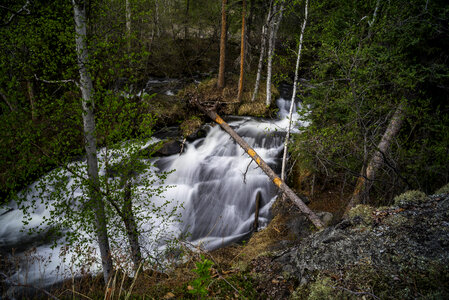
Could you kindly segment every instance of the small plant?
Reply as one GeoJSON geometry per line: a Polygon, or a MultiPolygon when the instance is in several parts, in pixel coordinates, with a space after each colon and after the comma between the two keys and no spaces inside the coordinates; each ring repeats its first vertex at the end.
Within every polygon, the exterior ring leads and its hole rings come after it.
{"type": "Polygon", "coordinates": [[[207,286],[208,287],[212,279],[210,272],[213,265],[213,262],[210,260],[205,258],[204,255],[201,255],[201,261],[196,263],[196,268],[191,271],[197,273],[199,277],[190,282],[190,284],[193,289],[188,290],[190,294],[197,295],[199,298],[204,297],[208,294],[207,286]]]}

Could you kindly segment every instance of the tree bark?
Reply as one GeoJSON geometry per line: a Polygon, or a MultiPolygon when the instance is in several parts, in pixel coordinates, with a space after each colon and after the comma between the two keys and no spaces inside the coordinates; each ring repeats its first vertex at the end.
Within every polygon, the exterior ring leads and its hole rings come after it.
{"type": "Polygon", "coordinates": [[[29,97],[31,112],[31,117],[34,122],[37,118],[37,115],[35,106],[35,102],[34,91],[32,83],[28,80],[26,83],[27,85],[28,99],[29,97]]]}
{"type": "Polygon", "coordinates": [[[363,194],[367,194],[372,186],[376,174],[378,170],[382,167],[383,163],[383,156],[388,150],[393,139],[398,133],[402,125],[405,114],[404,110],[405,106],[404,102],[401,102],[396,109],[395,112],[390,121],[385,132],[384,133],[378,146],[367,166],[366,170],[366,174],[364,177],[363,175],[359,176],[356,185],[356,187],[350,200],[345,210],[345,214],[347,214],[351,208],[361,203],[361,199],[363,194]]]}
{"type": "Polygon", "coordinates": [[[306,26],[308,13],[308,0],[306,0],[305,6],[305,10],[304,21],[302,25],[299,43],[297,57],[294,80],[293,89],[290,108],[289,113],[289,124],[285,140],[283,158],[282,162],[281,175],[282,180],[285,180],[286,173],[285,171],[287,156],[288,145],[289,141],[292,122],[292,117],[297,88],[298,80],[299,66],[301,54],[304,32],[306,26]]]}
{"type": "Polygon", "coordinates": [[[259,59],[257,72],[255,85],[253,94],[252,95],[251,101],[255,101],[256,98],[258,94],[260,84],[261,74],[263,66],[263,60],[265,55],[267,38],[267,32],[269,24],[271,18],[272,8],[270,3],[270,6],[267,17],[266,23],[262,26],[261,41],[261,47],[259,59]]]}
{"type": "Polygon", "coordinates": [[[246,4],[246,0],[243,0],[242,5],[242,19],[241,40],[241,52],[240,69],[240,73],[238,90],[238,94],[237,101],[240,103],[242,101],[243,91],[243,81],[244,73],[245,53],[245,32],[246,4]]]}
{"type": "Polygon", "coordinates": [[[131,0],[126,0],[125,3],[126,24],[127,40],[127,49],[129,55],[131,51],[131,9],[129,1],[131,0]]]}
{"type": "Polygon", "coordinates": [[[188,24],[189,12],[190,0],[186,0],[186,5],[185,16],[184,33],[184,39],[187,39],[188,37],[188,24]]]}
{"type": "Polygon", "coordinates": [[[299,208],[318,229],[322,229],[324,226],[320,219],[316,215],[313,211],[311,211],[303,201],[288,187],[284,181],[279,178],[276,174],[250,146],[250,145],[239,136],[222,118],[213,111],[204,109],[199,103],[196,103],[200,110],[201,110],[224,129],[245,151],[252,159],[267,175],[273,182],[286,196],[292,200],[295,205],[299,208]]]}
{"type": "Polygon", "coordinates": [[[267,57],[268,55],[267,68],[267,78],[266,93],[267,91],[266,100],[266,106],[271,106],[271,90],[272,68],[272,60],[273,62],[275,44],[277,32],[282,18],[283,12],[283,7],[284,3],[282,1],[279,7],[276,3],[273,9],[273,16],[272,21],[270,25],[269,32],[270,30],[269,43],[268,52],[267,57]]]}
{"type": "Polygon", "coordinates": [[[226,6],[227,0],[222,0],[222,10],[221,29],[220,50],[219,72],[218,77],[217,87],[221,89],[224,88],[225,84],[225,67],[226,45],[226,37],[227,33],[226,16],[226,6]]]}
{"type": "Polygon", "coordinates": [[[88,61],[88,52],[86,42],[86,19],[85,8],[80,6],[76,0],[72,0],[74,11],[74,18],[75,22],[77,59],[78,63],[80,78],[80,88],[82,95],[83,123],[85,142],[85,147],[87,158],[87,163],[89,187],[89,195],[94,208],[96,228],[96,233],[100,250],[105,283],[108,284],[113,267],[108,238],[106,217],[104,209],[104,204],[99,191],[99,183],[98,166],[96,145],[94,112],[93,89],[92,81],[87,69],[88,61]]]}
{"type": "Polygon", "coordinates": [[[135,220],[132,204],[131,193],[131,183],[129,179],[125,186],[124,197],[124,201],[122,209],[122,216],[125,227],[127,234],[128,240],[131,250],[131,255],[135,271],[137,271],[142,260],[142,256],[140,247],[139,242],[139,236],[137,224],[135,220]]]}

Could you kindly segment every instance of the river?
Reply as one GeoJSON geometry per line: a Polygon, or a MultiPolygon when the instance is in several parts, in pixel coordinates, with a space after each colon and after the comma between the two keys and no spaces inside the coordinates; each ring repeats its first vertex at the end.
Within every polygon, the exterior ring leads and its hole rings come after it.
{"type": "MultiPolygon", "coordinates": [[[[247,238],[251,235],[254,219],[256,194],[260,193],[261,201],[259,217],[260,226],[266,226],[270,219],[270,208],[277,195],[276,187],[269,179],[231,138],[218,125],[208,124],[203,127],[207,133],[205,137],[186,143],[183,153],[169,156],[151,159],[152,166],[149,171],[136,177],[134,181],[135,191],[140,191],[133,200],[138,209],[139,225],[142,232],[140,241],[145,258],[163,254],[167,259],[167,241],[183,237],[192,247],[197,246],[210,250],[247,238]],[[143,184],[150,172],[170,172],[164,182],[156,180],[152,183],[152,189],[159,186],[166,187],[161,193],[146,194],[147,189],[143,184]],[[152,202],[150,207],[140,204],[152,202]]],[[[42,223],[43,219],[52,217],[50,211],[54,202],[51,191],[40,192],[39,185],[57,172],[61,172],[66,176],[70,194],[63,197],[67,201],[75,201],[76,197],[84,197],[84,190],[76,185],[76,179],[69,171],[55,170],[31,185],[26,195],[29,203],[37,199],[42,200],[31,213],[29,224],[23,225],[24,215],[14,202],[0,210],[0,250],[10,263],[2,269],[6,276],[3,285],[25,284],[37,286],[47,286],[86,272],[93,273],[98,272],[100,266],[97,248],[94,242],[87,243],[84,247],[92,249],[89,257],[82,257],[74,250],[60,246],[66,240],[63,236],[56,247],[44,239],[45,234],[29,234],[25,231],[42,223]]],[[[279,174],[289,107],[289,86],[281,86],[281,98],[277,99],[279,109],[278,118],[272,120],[248,117],[229,116],[225,118],[229,125],[252,146],[255,151],[279,174]]],[[[106,159],[120,161],[122,152],[103,149],[98,150],[101,176],[106,174],[106,168],[103,163],[106,159]]],[[[125,236],[118,233],[111,237],[115,255],[126,254],[127,250],[125,236]]],[[[139,151],[160,140],[155,138],[140,145],[139,151]]],[[[72,167],[85,168],[85,161],[72,162],[72,167]]],[[[298,114],[294,113],[295,130],[298,130],[298,114]]],[[[69,228],[67,232],[82,230],[78,228],[69,228]]]]}

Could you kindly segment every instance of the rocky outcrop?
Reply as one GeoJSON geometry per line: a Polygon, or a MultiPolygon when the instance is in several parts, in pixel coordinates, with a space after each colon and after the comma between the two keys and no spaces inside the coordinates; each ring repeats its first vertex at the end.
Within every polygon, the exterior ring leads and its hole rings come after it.
{"type": "MultiPolygon", "coordinates": [[[[443,194],[423,197],[422,193],[414,192],[400,196],[396,200],[394,206],[376,209],[365,206],[356,207],[350,218],[307,237],[275,260],[282,265],[283,273],[296,279],[300,286],[316,280],[318,274],[334,274],[332,278],[341,280],[350,269],[352,273],[368,268],[375,271],[383,282],[387,276],[391,282],[391,286],[398,285],[397,296],[408,298],[419,294],[419,288],[415,289],[402,282],[408,278],[414,278],[415,274],[420,274],[415,278],[426,278],[435,274],[443,278],[448,277],[449,253],[449,194],[443,194]]],[[[448,290],[447,283],[436,297],[447,296],[448,290]]],[[[432,282],[426,282],[426,286],[432,286],[432,282]]]]}

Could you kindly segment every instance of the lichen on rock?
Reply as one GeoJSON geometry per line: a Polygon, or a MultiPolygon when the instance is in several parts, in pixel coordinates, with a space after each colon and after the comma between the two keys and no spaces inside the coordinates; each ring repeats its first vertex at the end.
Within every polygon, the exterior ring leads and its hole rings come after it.
{"type": "Polygon", "coordinates": [[[394,204],[397,206],[402,206],[410,204],[416,204],[428,201],[429,197],[424,193],[420,191],[416,190],[411,190],[409,191],[402,193],[404,194],[399,195],[394,198],[394,204]]]}
{"type": "Polygon", "coordinates": [[[362,219],[365,224],[369,225],[373,224],[373,219],[372,215],[374,210],[374,208],[368,205],[359,204],[351,209],[348,213],[348,217],[352,219],[358,217],[362,219]]]}
{"type": "Polygon", "coordinates": [[[318,293],[319,289],[312,293],[314,289],[323,286],[324,279],[320,276],[332,274],[333,281],[325,285],[332,288],[336,285],[362,294],[366,291],[381,298],[414,298],[417,293],[428,296],[436,295],[440,298],[449,298],[449,267],[449,195],[442,195],[427,196],[423,193],[414,191],[400,196],[397,203],[414,203],[403,207],[392,206],[382,211],[372,209],[368,206],[361,206],[353,211],[353,218],[345,219],[338,224],[304,238],[301,242],[281,254],[277,260],[283,267],[283,271],[287,272],[303,285],[301,295],[308,298],[318,293]],[[360,219],[372,222],[369,227],[360,226],[360,219]]]}

